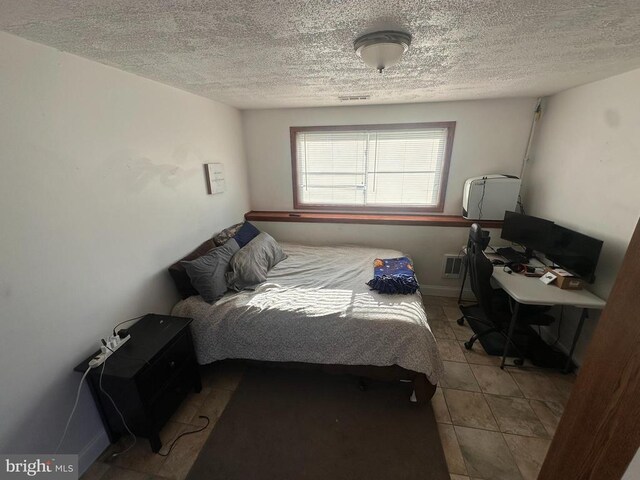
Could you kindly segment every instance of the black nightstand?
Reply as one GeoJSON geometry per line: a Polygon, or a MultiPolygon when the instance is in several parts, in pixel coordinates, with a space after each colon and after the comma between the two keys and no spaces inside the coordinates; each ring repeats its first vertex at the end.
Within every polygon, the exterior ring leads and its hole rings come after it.
{"type": "MultiPolygon", "coordinates": [[[[122,413],[129,427],[135,435],[148,438],[153,452],[158,452],[162,445],[158,433],[192,388],[198,393],[202,388],[189,325],[193,319],[178,317],[148,314],[128,328],[131,338],[107,359],[102,378],[102,388],[111,396],[122,413]]],[[[110,440],[113,444],[121,435],[128,433],[119,415],[108,398],[101,392],[99,385],[102,365],[93,369],[86,378],[110,440]]],[[[95,353],[73,370],[84,373],[95,353]]]]}

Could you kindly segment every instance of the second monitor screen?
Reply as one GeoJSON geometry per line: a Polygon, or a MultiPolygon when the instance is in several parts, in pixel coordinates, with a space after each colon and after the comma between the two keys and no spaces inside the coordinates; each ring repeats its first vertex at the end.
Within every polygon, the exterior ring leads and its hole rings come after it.
{"type": "Polygon", "coordinates": [[[544,252],[549,244],[553,231],[554,222],[536,217],[506,211],[502,229],[501,238],[524,246],[530,249],[544,252]]]}

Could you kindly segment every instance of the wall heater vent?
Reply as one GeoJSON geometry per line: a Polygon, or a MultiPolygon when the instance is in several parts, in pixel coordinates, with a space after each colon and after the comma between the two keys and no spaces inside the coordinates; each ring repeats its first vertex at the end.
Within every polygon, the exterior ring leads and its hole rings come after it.
{"type": "Polygon", "coordinates": [[[460,278],[462,269],[463,257],[453,254],[448,254],[444,256],[443,264],[442,277],[445,278],[460,278]]]}

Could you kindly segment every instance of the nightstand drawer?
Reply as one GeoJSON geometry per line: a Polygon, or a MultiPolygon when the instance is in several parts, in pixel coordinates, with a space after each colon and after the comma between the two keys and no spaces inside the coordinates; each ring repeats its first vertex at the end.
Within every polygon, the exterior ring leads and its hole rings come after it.
{"type": "Polygon", "coordinates": [[[158,359],[154,361],[148,369],[142,374],[138,380],[140,390],[145,398],[153,399],[164,387],[165,385],[173,379],[188,362],[193,361],[193,352],[189,335],[185,332],[175,339],[175,340],[158,359]]]}
{"type": "Polygon", "coordinates": [[[193,379],[193,370],[188,367],[183,369],[166,384],[149,408],[153,424],[157,426],[163,426],[187,395],[189,391],[193,389],[194,380],[193,379]]]}

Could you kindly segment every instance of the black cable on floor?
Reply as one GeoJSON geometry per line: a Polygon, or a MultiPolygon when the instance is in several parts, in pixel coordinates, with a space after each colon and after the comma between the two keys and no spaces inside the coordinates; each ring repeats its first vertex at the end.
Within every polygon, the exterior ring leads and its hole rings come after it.
{"type": "Polygon", "coordinates": [[[179,439],[184,436],[192,434],[198,433],[204,430],[209,426],[210,422],[209,417],[201,415],[197,418],[201,418],[206,420],[206,424],[199,429],[187,432],[184,432],[176,437],[172,443],[167,453],[163,453],[157,452],[158,455],[165,457],[169,456],[173,448],[179,439]]]}

